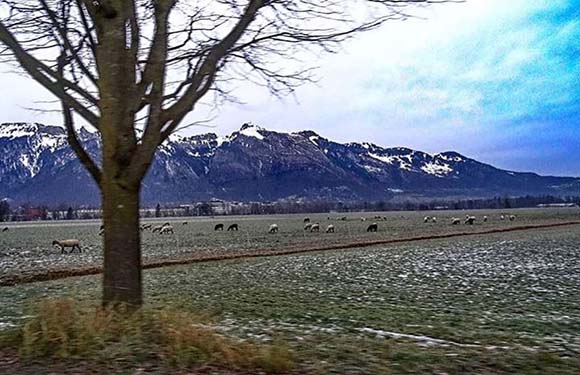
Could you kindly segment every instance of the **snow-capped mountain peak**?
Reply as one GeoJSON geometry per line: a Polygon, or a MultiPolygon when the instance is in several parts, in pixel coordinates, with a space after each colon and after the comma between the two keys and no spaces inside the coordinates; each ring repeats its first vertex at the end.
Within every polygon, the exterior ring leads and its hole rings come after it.
{"type": "Polygon", "coordinates": [[[240,129],[237,133],[237,134],[242,135],[248,137],[255,138],[259,140],[264,140],[264,135],[261,133],[266,131],[265,129],[250,123],[244,123],[240,129]]]}
{"type": "Polygon", "coordinates": [[[2,123],[0,126],[0,138],[10,138],[12,139],[24,137],[43,136],[52,136],[57,137],[65,135],[64,129],[56,126],[48,126],[37,123],[2,123]]]}

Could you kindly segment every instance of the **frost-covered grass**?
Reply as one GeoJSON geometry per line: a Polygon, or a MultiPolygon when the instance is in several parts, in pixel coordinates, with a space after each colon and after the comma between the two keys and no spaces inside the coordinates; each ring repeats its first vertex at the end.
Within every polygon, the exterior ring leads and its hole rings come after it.
{"type": "MultiPolygon", "coordinates": [[[[306,370],[321,373],[362,374],[411,373],[488,373],[573,374],[580,372],[580,227],[576,227],[508,233],[361,249],[199,264],[145,271],[147,303],[153,306],[173,306],[181,310],[204,311],[216,316],[218,328],[228,334],[252,340],[269,342],[278,339],[289,343],[306,370]]],[[[100,277],[91,276],[0,289],[0,311],[4,324],[17,324],[27,300],[50,296],[75,295],[78,299],[98,299],[100,277]]]]}
{"type": "MultiPolygon", "coordinates": [[[[287,250],[336,245],[350,243],[462,232],[472,232],[532,224],[541,224],[580,220],[580,209],[558,209],[554,210],[536,210],[436,212],[364,213],[346,215],[347,221],[338,220],[343,214],[291,215],[169,219],[146,220],[152,223],[172,222],[177,232],[173,236],[162,236],[146,231],[142,233],[143,256],[145,262],[198,258],[264,252],[278,252],[287,250]],[[476,215],[481,220],[473,226],[450,226],[451,217],[464,217],[467,213],[476,215]],[[321,222],[321,233],[304,232],[302,219],[307,215],[315,222],[321,222]],[[212,229],[216,223],[223,223],[227,226],[234,222],[240,224],[239,232],[216,232],[212,229]],[[366,227],[375,220],[380,226],[378,233],[366,233],[366,227]],[[499,221],[500,214],[516,213],[517,221],[499,221]],[[271,223],[277,223],[281,229],[278,234],[271,235],[266,232],[271,223]],[[422,221],[424,215],[437,216],[439,222],[426,224],[422,221]],[[332,223],[335,227],[335,234],[324,234],[326,226],[332,223]],[[387,217],[387,221],[376,221],[375,215],[387,217]],[[486,224],[481,221],[484,214],[490,218],[486,224]],[[181,225],[186,220],[189,225],[181,225]],[[361,217],[368,218],[364,223],[361,217]]],[[[102,263],[102,238],[98,235],[100,222],[76,222],[8,223],[9,231],[0,233],[0,280],[12,277],[50,271],[62,271],[74,268],[99,267],[102,263]],[[86,251],[82,254],[61,255],[59,250],[50,246],[53,239],[79,238],[86,251]]]]}

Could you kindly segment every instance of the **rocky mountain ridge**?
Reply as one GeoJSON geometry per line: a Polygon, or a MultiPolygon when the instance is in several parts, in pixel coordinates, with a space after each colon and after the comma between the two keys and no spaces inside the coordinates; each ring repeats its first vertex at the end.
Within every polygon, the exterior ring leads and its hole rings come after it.
{"type": "MultiPolygon", "coordinates": [[[[580,178],[556,177],[502,170],[451,151],[432,155],[407,148],[386,148],[370,143],[338,143],[327,139],[312,131],[289,133],[276,132],[246,123],[239,130],[225,137],[219,137],[213,133],[191,136],[173,136],[159,148],[151,169],[143,184],[142,197],[144,203],[181,203],[212,199],[244,201],[268,201],[284,199],[329,200],[387,200],[397,196],[441,197],[485,197],[499,195],[551,194],[562,195],[580,192],[580,178]]],[[[97,188],[68,145],[65,132],[61,127],[27,123],[0,124],[0,197],[7,197],[16,201],[41,204],[76,203],[96,204],[100,201],[97,188]]],[[[89,153],[98,161],[100,150],[100,140],[97,135],[83,130],[79,136],[89,153]]]]}

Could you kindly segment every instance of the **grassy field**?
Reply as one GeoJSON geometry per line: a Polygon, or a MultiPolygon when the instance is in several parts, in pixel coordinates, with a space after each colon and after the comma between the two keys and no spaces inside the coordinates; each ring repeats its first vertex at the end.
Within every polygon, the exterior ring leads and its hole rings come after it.
{"type": "MultiPolygon", "coordinates": [[[[287,341],[301,361],[301,373],[336,374],[443,373],[456,374],[473,373],[578,374],[580,369],[580,226],[496,234],[347,250],[196,264],[145,271],[146,301],[149,306],[169,306],[188,311],[205,311],[215,316],[218,328],[232,335],[259,342],[287,341]]],[[[18,324],[28,301],[47,296],[73,296],[78,300],[97,301],[100,290],[100,276],[88,276],[47,282],[0,288],[0,326],[18,324]]],[[[253,224],[258,228],[270,221],[258,221],[253,224]]],[[[409,221],[415,224],[419,216],[410,215],[409,221]]],[[[530,211],[530,221],[539,213],[530,211]]],[[[524,220],[526,214],[520,212],[519,217],[524,220]]]]}
{"type": "MultiPolygon", "coordinates": [[[[213,257],[227,255],[268,253],[299,249],[381,240],[509,228],[514,226],[546,224],[580,220],[580,209],[561,209],[539,210],[490,211],[401,212],[362,214],[326,214],[308,215],[313,222],[320,222],[321,233],[311,233],[303,230],[303,215],[260,216],[208,218],[164,219],[146,221],[156,225],[169,220],[175,227],[175,235],[162,236],[146,231],[142,234],[143,256],[145,263],[164,261],[213,257]],[[463,218],[467,214],[476,215],[479,219],[474,226],[463,225],[455,226],[450,225],[451,217],[463,218]],[[223,223],[227,226],[232,223],[239,223],[239,232],[214,231],[213,226],[218,223],[223,223]],[[367,234],[366,227],[374,221],[379,224],[379,232],[367,234]],[[278,223],[281,232],[271,235],[266,232],[271,223],[278,223]],[[514,222],[500,220],[500,214],[517,214],[517,218],[514,222]],[[425,215],[437,216],[439,222],[426,224],[422,220],[425,215]],[[323,233],[328,224],[334,224],[337,233],[323,233]],[[386,220],[377,222],[375,215],[384,216],[386,220]],[[484,224],[481,219],[486,214],[490,220],[484,224]],[[337,220],[346,215],[347,220],[337,220]],[[367,221],[361,221],[361,217],[366,217],[367,221]],[[187,221],[188,225],[182,225],[182,221],[187,221]]],[[[73,222],[7,223],[8,231],[0,233],[0,281],[16,276],[33,275],[39,272],[60,271],[100,266],[102,262],[102,238],[98,235],[100,222],[73,222]],[[51,246],[52,239],[79,238],[85,250],[83,254],[61,255],[59,250],[51,246]]]]}

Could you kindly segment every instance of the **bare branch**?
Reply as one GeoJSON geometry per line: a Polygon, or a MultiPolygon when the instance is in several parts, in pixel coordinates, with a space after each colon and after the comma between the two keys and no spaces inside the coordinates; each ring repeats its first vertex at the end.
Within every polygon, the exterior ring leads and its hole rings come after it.
{"type": "Polygon", "coordinates": [[[220,61],[243,35],[245,31],[254,19],[256,15],[265,2],[262,0],[251,0],[236,24],[226,36],[208,52],[207,56],[203,60],[196,74],[191,80],[190,87],[186,90],[181,99],[176,102],[172,107],[163,112],[163,122],[170,122],[163,130],[162,140],[171,134],[188,112],[192,110],[195,104],[209,89],[213,83],[220,61]]]}
{"type": "MultiPolygon", "coordinates": [[[[74,122],[72,113],[70,108],[64,100],[61,103],[65,128],[67,132],[67,140],[72,149],[99,187],[101,187],[102,173],[97,165],[86,151],[80,142],[76,134],[74,127],[74,122]]],[[[62,75],[66,62],[65,50],[63,51],[58,61],[58,73],[62,75]]]]}
{"type": "Polygon", "coordinates": [[[97,103],[95,99],[71,82],[63,79],[53,72],[46,66],[23,49],[21,45],[12,35],[2,22],[0,22],[0,39],[14,55],[20,65],[29,75],[63,101],[77,112],[89,123],[98,129],[98,117],[73,97],[66,92],[65,88],[68,87],[76,91],[91,101],[97,103]]]}

